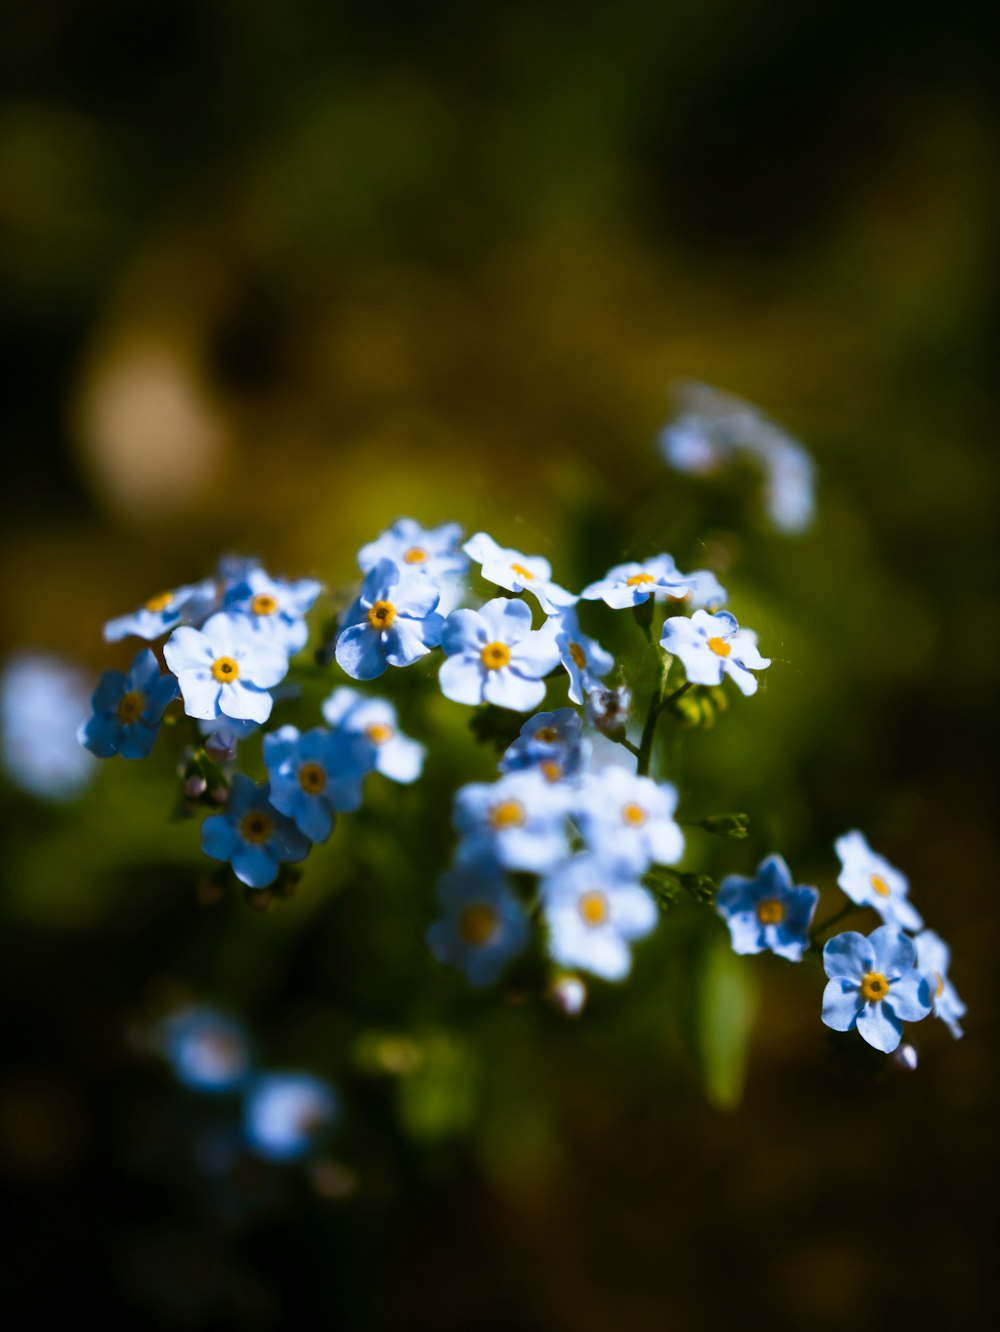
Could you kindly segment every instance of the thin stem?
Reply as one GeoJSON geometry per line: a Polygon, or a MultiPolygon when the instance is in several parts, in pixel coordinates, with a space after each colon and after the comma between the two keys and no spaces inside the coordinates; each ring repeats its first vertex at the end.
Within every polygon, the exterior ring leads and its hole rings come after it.
{"type": "Polygon", "coordinates": [[[667,698],[662,701],[660,709],[665,708],[681,697],[693,687],[692,682],[688,681],[670,694],[667,698]]]}
{"type": "Polygon", "coordinates": [[[855,913],[861,909],[858,905],[853,902],[848,902],[845,906],[822,922],[818,925],[814,926],[812,932],[814,936],[821,934],[850,914],[855,913]]]}
{"type": "Polygon", "coordinates": [[[657,682],[651,697],[637,756],[637,775],[647,776],[649,771],[657,721],[664,703],[663,694],[672,658],[665,654],[661,661],[657,682]]]}
{"type": "Polygon", "coordinates": [[[618,738],[618,742],[637,758],[640,756],[640,748],[623,736],[618,738]]]}

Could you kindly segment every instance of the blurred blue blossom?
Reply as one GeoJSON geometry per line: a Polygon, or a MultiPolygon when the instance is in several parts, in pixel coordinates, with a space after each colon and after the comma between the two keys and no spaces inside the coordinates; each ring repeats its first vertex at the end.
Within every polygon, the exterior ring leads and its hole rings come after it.
{"type": "Polygon", "coordinates": [[[574,604],[579,598],[551,580],[551,564],[544,557],[528,556],[513,548],[503,548],[486,532],[478,532],[466,542],[463,549],[480,566],[483,579],[516,594],[527,590],[536,597],[543,611],[550,614],[574,604]]]}
{"type": "Polygon", "coordinates": [[[254,1154],[275,1163],[290,1163],[304,1160],[315,1153],[328,1135],[338,1116],[340,1100],[330,1083],[308,1072],[289,1071],[263,1073],[255,1078],[248,1089],[244,1103],[243,1124],[244,1138],[248,1147],[254,1154]]]}
{"type": "Polygon", "coordinates": [[[959,1020],[966,1014],[967,1008],[949,979],[950,951],[947,945],[934,931],[927,929],[918,934],[914,940],[917,952],[917,968],[927,977],[933,1014],[944,1021],[955,1039],[962,1038],[963,1032],[959,1020]]]}
{"type": "Polygon", "coordinates": [[[227,612],[247,616],[250,625],[260,636],[261,643],[292,656],[304,647],[308,638],[308,628],[305,617],[322,590],[322,584],[312,579],[303,579],[292,582],[273,579],[261,567],[252,567],[246,571],[245,577],[227,587],[222,608],[227,612]]]}
{"type": "Polygon", "coordinates": [[[670,865],[679,860],[685,850],[683,833],[673,818],[678,798],[676,789],[668,783],[659,784],[647,777],[638,775],[620,766],[609,765],[587,776],[574,792],[572,810],[588,848],[609,863],[620,865],[634,873],[641,873],[654,863],[670,865]]]}
{"type": "Polygon", "coordinates": [[[158,735],[164,710],[178,695],[178,685],[174,675],[161,675],[156,655],[148,647],[137,654],[128,672],[112,670],[103,672],[92,698],[93,715],[79,728],[79,743],[101,759],[117,755],[127,759],[144,758],[150,753],[158,735]]]}
{"type": "Polygon", "coordinates": [[[559,783],[550,783],[534,768],[508,774],[493,783],[471,783],[459,789],[454,801],[454,824],[462,840],[458,855],[463,864],[495,863],[508,869],[541,872],[551,868],[568,850],[566,823],[568,804],[564,789],[559,783]]]}
{"type": "Polygon", "coordinates": [[[580,598],[588,600],[602,600],[614,610],[645,604],[651,597],[660,600],[671,596],[679,600],[691,592],[691,582],[682,575],[670,555],[662,554],[641,562],[626,562],[612,567],[605,576],[584,588],[580,598]]]}
{"type": "Polygon", "coordinates": [[[561,661],[569,676],[569,686],[568,693],[570,700],[578,705],[582,705],[586,695],[599,686],[600,682],[614,667],[614,658],[595,640],[584,634],[580,627],[577,613],[574,608],[566,608],[549,617],[542,630],[554,635],[561,661]]]}
{"type": "Polygon", "coordinates": [[[50,653],[24,651],[7,659],[0,674],[0,744],[4,769],[13,784],[33,795],[54,800],[69,800],[91,781],[96,765],[93,756],[81,748],[77,734],[89,711],[89,685],[82,671],[62,658],[50,653]]]}
{"type": "Polygon", "coordinates": [[[135,611],[107,622],[104,627],[104,639],[109,642],[116,642],[128,636],[134,636],[151,641],[182,625],[194,624],[208,616],[218,604],[216,584],[211,578],[195,584],[182,586],[153,596],[141,607],[135,611]]]}
{"type": "Polygon", "coordinates": [[[170,1064],[177,1079],[192,1090],[210,1093],[225,1093],[241,1089],[249,1074],[251,1065],[251,1050],[249,1038],[243,1024],[233,1017],[208,1006],[189,1006],[171,1013],[158,1024],[153,1033],[153,1044],[170,1064]]]}
{"type": "Polygon", "coordinates": [[[819,896],[818,890],[809,886],[794,885],[787,865],[780,855],[771,855],[761,862],[753,879],[732,875],[723,879],[716,897],[716,908],[729,927],[733,950],[739,954],[752,954],[768,950],[790,961],[800,962],[809,942],[809,931],[819,896]]]}
{"type": "Polygon", "coordinates": [[[536,769],[550,782],[577,775],[585,767],[590,751],[590,744],[583,736],[582,718],[574,709],[564,708],[551,712],[539,713],[524,723],[519,736],[506,750],[500,761],[501,772],[511,772],[526,769],[536,769]]]}
{"type": "Polygon", "coordinates": [[[402,569],[422,574],[432,579],[441,595],[436,610],[445,616],[458,605],[464,591],[463,578],[469,567],[469,559],[461,549],[462,529],[458,523],[446,523],[434,529],[425,528],[411,518],[401,518],[373,541],[362,547],[358,554],[358,565],[367,574],[381,559],[390,559],[402,569]]]}
{"type": "Polygon", "coordinates": [[[423,745],[404,734],[399,728],[395,707],[386,699],[366,696],[349,687],[339,687],[322,704],[323,716],[330,726],[353,736],[364,737],[371,748],[371,765],[375,771],[394,781],[408,784],[418,779],[422,771],[426,751],[423,745]]]}
{"type": "Polygon", "coordinates": [[[908,898],[909,883],[906,877],[883,857],[872,851],[864,835],[858,830],[853,830],[836,839],[835,849],[843,867],[836,882],[849,898],[859,905],[873,907],[886,924],[894,924],[904,930],[915,931],[922,929],[923,919],[908,898]]]}
{"type": "Polygon", "coordinates": [[[511,891],[506,875],[490,865],[475,865],[450,870],[440,877],[436,891],[443,915],[429,927],[426,940],[437,960],[461,969],[472,985],[481,986],[493,983],[511,959],[523,951],[529,936],[528,922],[523,908],[511,891]]]}
{"type": "Polygon", "coordinates": [[[584,853],[574,856],[554,870],[541,884],[543,908],[549,935],[549,951],[554,960],[563,966],[580,968],[609,980],[622,980],[630,972],[632,961],[629,943],[650,933],[656,925],[658,913],[654,899],[627,869],[620,865],[610,865],[602,856],[584,853]]]}

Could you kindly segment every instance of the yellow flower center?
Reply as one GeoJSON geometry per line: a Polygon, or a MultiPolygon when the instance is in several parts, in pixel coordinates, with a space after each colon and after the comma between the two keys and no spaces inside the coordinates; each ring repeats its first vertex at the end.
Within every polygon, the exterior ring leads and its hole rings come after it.
{"type": "Polygon", "coordinates": [[[731,646],[723,639],[719,637],[712,637],[707,640],[707,645],[711,651],[721,658],[725,658],[729,656],[731,652],[731,646]]]}
{"type": "Polygon", "coordinates": [[[392,738],[394,734],[393,728],[387,724],[373,723],[367,727],[365,732],[368,738],[376,745],[382,745],[392,738]]]}
{"type": "Polygon", "coordinates": [[[626,581],[627,586],[634,587],[654,583],[655,579],[654,576],[646,572],[642,572],[628,577],[626,581]]]}
{"type": "Polygon", "coordinates": [[[278,609],[278,603],[275,597],[269,594],[262,593],[254,596],[251,603],[251,609],[254,614],[259,615],[270,615],[275,613],[278,609]]]}
{"type": "Polygon", "coordinates": [[[272,824],[267,815],[260,811],[255,810],[246,814],[241,821],[240,832],[245,841],[255,844],[260,844],[265,842],[270,838],[272,830],[272,824]]]}
{"type": "Polygon", "coordinates": [[[368,618],[372,627],[379,631],[387,630],[393,623],[396,613],[393,603],[382,600],[377,600],[368,611],[368,618]]]}
{"type": "Polygon", "coordinates": [[[642,807],[635,803],[628,803],[622,807],[621,813],[623,821],[628,825],[634,827],[641,827],[645,822],[648,816],[647,811],[642,807]]]}
{"type": "Polygon", "coordinates": [[[582,670],[587,668],[587,658],[585,653],[578,643],[570,643],[569,648],[569,653],[571,658],[577,667],[582,670]]]}
{"type": "Polygon", "coordinates": [[[424,548],[417,546],[413,546],[405,551],[403,557],[404,562],[414,565],[424,563],[429,557],[429,552],[424,548]]]}
{"type": "Polygon", "coordinates": [[[510,800],[499,803],[490,809],[489,818],[492,827],[496,830],[500,830],[511,827],[522,826],[527,819],[523,805],[518,800],[510,800]]]}
{"type": "Polygon", "coordinates": [[[496,641],[486,645],[481,651],[481,661],[487,670],[497,670],[508,665],[511,656],[509,647],[502,642],[496,641]]]}
{"type": "Polygon", "coordinates": [[[143,693],[138,691],[129,691],[122,696],[119,702],[117,711],[119,720],[125,724],[133,722],[141,715],[145,702],[145,697],[143,693]]]}
{"type": "Polygon", "coordinates": [[[168,591],[157,595],[149,599],[145,605],[145,609],[151,612],[157,613],[165,609],[173,601],[173,593],[168,591]]]}
{"type": "Polygon", "coordinates": [[[326,773],[322,765],[313,761],[304,762],[299,768],[298,773],[299,784],[305,793],[311,795],[320,795],[324,790],[327,783],[326,773]]]}
{"type": "Polygon", "coordinates": [[[458,929],[460,936],[464,942],[474,947],[480,947],[488,943],[496,931],[499,922],[497,914],[488,904],[472,903],[463,908],[458,919],[458,929]]]}
{"type": "Polygon", "coordinates": [[[756,907],[756,912],[759,922],[763,925],[778,925],[784,920],[786,913],[785,905],[777,899],[763,899],[756,907]]]}
{"type": "Polygon", "coordinates": [[[874,892],[881,897],[886,897],[890,896],[890,887],[884,878],[876,874],[870,875],[870,885],[874,892]]]}
{"type": "Polygon", "coordinates": [[[881,973],[872,972],[864,975],[860,988],[864,999],[869,1002],[879,1002],[888,994],[890,987],[887,978],[881,973]]]}
{"type": "Polygon", "coordinates": [[[934,972],[937,981],[934,998],[938,998],[942,995],[944,987],[944,979],[940,973],[934,972]]]}
{"type": "Polygon", "coordinates": [[[559,736],[557,728],[553,726],[545,726],[538,729],[535,733],[535,739],[541,743],[550,744],[558,742],[559,736]]]}
{"type": "Polygon", "coordinates": [[[608,919],[609,913],[607,898],[600,890],[595,889],[584,892],[578,900],[578,908],[581,918],[587,926],[592,928],[602,925],[608,919]]]}
{"type": "Polygon", "coordinates": [[[534,579],[534,575],[522,565],[518,563],[512,563],[510,567],[513,572],[523,579],[531,581],[534,579]]]}
{"type": "Polygon", "coordinates": [[[211,668],[212,674],[217,682],[225,684],[231,683],[239,677],[239,666],[232,658],[223,656],[215,660],[211,668]]]}
{"type": "Polygon", "coordinates": [[[540,766],[540,770],[548,782],[553,783],[559,780],[563,774],[563,768],[558,762],[552,761],[545,761],[540,766]]]}

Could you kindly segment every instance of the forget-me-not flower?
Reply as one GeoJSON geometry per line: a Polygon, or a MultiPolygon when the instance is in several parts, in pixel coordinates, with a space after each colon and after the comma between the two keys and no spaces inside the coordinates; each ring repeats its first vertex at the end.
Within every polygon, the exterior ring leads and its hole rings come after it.
{"type": "Polygon", "coordinates": [[[461,969],[471,984],[481,986],[493,983],[511,959],[523,951],[529,936],[528,922],[523,907],[511,891],[506,876],[495,868],[487,866],[452,869],[440,877],[436,888],[443,915],[427,930],[426,941],[437,960],[461,969]]]}
{"type": "Polygon", "coordinates": [[[909,884],[906,877],[883,857],[872,851],[864,835],[858,830],[853,830],[836,839],[835,849],[843,867],[836,882],[849,898],[859,905],[873,907],[886,924],[894,924],[902,929],[915,932],[923,927],[923,918],[908,899],[909,884]]]}
{"type": "Polygon", "coordinates": [[[288,657],[282,649],[263,643],[234,616],[218,612],[199,630],[189,627],[177,628],[164,646],[164,656],[169,669],[177,676],[187,714],[198,719],[211,720],[222,715],[239,720],[265,722],[270,715],[274,700],[268,690],[280,682],[288,671],[288,657]]]}
{"type": "Polygon", "coordinates": [[[382,559],[391,559],[402,569],[422,574],[434,580],[440,594],[437,611],[445,616],[457,606],[463,592],[462,576],[468,571],[469,559],[461,549],[462,529],[458,523],[447,523],[429,530],[410,518],[401,518],[373,541],[362,547],[358,554],[358,565],[365,574],[382,559]]]}
{"type": "Polygon", "coordinates": [[[602,600],[614,610],[645,604],[651,597],[660,600],[670,597],[680,600],[691,590],[691,583],[677,568],[673,558],[666,553],[641,562],[630,561],[612,567],[604,577],[588,585],[581,593],[581,599],[602,600]]]}
{"type": "Polygon", "coordinates": [[[196,1092],[223,1093],[237,1090],[243,1085],[250,1071],[251,1055],[250,1043],[243,1025],[233,1017],[206,1006],[190,1006],[171,1013],[158,1024],[153,1034],[153,1042],[171,1066],[178,1081],[196,1092]]]}
{"type": "Polygon", "coordinates": [[[526,713],[539,705],[545,694],[544,677],[560,663],[559,650],[552,635],[533,630],[531,609],[524,601],[496,598],[486,603],[480,610],[462,609],[452,612],[445,624],[441,644],[447,658],[441,667],[439,679],[442,693],[452,701],[473,705],[484,702],[526,713]]]}
{"type": "Polygon", "coordinates": [[[689,589],[686,593],[676,596],[672,596],[667,599],[667,614],[704,609],[714,612],[725,605],[728,598],[726,590],[712,571],[707,569],[700,569],[682,575],[689,589]]]}
{"type": "Polygon", "coordinates": [[[829,940],[824,947],[823,962],[829,981],[823,994],[822,1021],[836,1031],[848,1031],[855,1027],[867,1042],[884,1053],[891,1053],[900,1044],[903,1022],[921,1020],[931,1012],[930,988],[926,978],[918,968],[915,942],[894,926],[883,924],[866,937],[858,932],[845,932],[829,940]]]}
{"type": "Polygon", "coordinates": [[[493,862],[506,868],[543,873],[568,853],[566,823],[567,799],[560,784],[549,782],[534,768],[508,774],[493,783],[471,783],[459,789],[454,799],[454,825],[462,839],[458,854],[462,864],[493,862]]]}
{"type": "Polygon", "coordinates": [[[478,532],[466,542],[463,548],[475,563],[481,566],[482,577],[487,581],[515,593],[529,591],[534,595],[545,612],[550,614],[574,604],[579,598],[552,580],[550,562],[541,556],[528,556],[513,548],[503,548],[486,532],[478,532]]]}
{"type": "Polygon", "coordinates": [[[222,608],[227,612],[247,616],[250,627],[261,636],[261,641],[293,655],[305,646],[308,636],[308,628],[305,617],[322,590],[322,585],[314,579],[302,579],[291,582],[272,578],[258,565],[247,570],[244,577],[227,588],[222,608]]]}
{"type": "Polygon", "coordinates": [[[80,743],[97,756],[104,758],[117,754],[126,759],[144,758],[149,754],[156,740],[165,708],[178,694],[177,680],[171,675],[161,675],[156,655],[149,649],[143,649],[136,656],[128,672],[110,670],[103,673],[93,695],[93,716],[82,725],[79,732],[80,743]]]}
{"type": "Polygon", "coordinates": [[[301,734],[294,726],[286,725],[263,738],[263,756],[270,780],[270,799],[275,808],[292,819],[299,830],[313,842],[324,842],[332,833],[335,812],[352,812],[361,805],[363,777],[372,769],[371,746],[360,736],[317,728],[301,734]]]}
{"type": "Polygon", "coordinates": [[[590,744],[583,736],[582,719],[574,709],[564,708],[551,712],[539,713],[523,724],[518,738],[507,748],[500,762],[501,772],[512,772],[527,769],[536,769],[550,782],[577,775],[585,767],[590,751],[590,744]]]}
{"type": "Polygon", "coordinates": [[[302,860],[309,851],[310,841],[287,816],[277,810],[271,801],[267,782],[257,787],[247,776],[239,774],[234,777],[227,806],[223,813],[206,818],[202,826],[202,850],[213,859],[231,862],[235,876],[251,888],[263,888],[276,881],[281,863],[302,860]]]}
{"type": "Polygon", "coordinates": [[[610,672],[614,665],[614,658],[595,640],[584,634],[580,627],[577,613],[574,608],[568,608],[549,617],[543,627],[543,632],[552,633],[558,647],[561,661],[569,676],[568,694],[571,701],[579,705],[583,704],[585,696],[600,685],[600,681],[610,672]]]}
{"type": "Polygon", "coordinates": [[[673,864],[683,855],[684,834],[673,818],[678,798],[676,788],[667,783],[658,784],[648,777],[638,775],[616,765],[610,765],[586,776],[573,793],[572,811],[589,849],[610,863],[621,864],[634,873],[643,873],[652,863],[673,864]]]}
{"type": "Polygon", "coordinates": [[[772,855],[761,861],[754,879],[731,875],[722,880],[715,902],[716,908],[726,921],[730,931],[733,950],[739,954],[755,954],[767,949],[790,961],[800,962],[809,942],[809,930],[819,896],[818,890],[810,886],[794,885],[787,865],[780,855],[772,855]]]}
{"type": "Polygon", "coordinates": [[[766,668],[772,663],[758,652],[756,634],[750,630],[740,628],[735,617],[726,610],[713,614],[699,609],[689,618],[676,616],[666,619],[660,642],[665,651],[680,658],[688,681],[693,684],[716,686],[721,684],[725,675],[729,675],[743,694],[749,696],[756,692],[759,683],[751,671],[766,668]]]}
{"type": "Polygon", "coordinates": [[[927,977],[933,1014],[944,1021],[955,1039],[962,1038],[963,1032],[959,1020],[966,1014],[966,1006],[948,977],[950,951],[947,945],[934,931],[927,929],[919,933],[914,940],[917,952],[917,968],[927,977]]]}
{"type": "Polygon", "coordinates": [[[128,636],[134,636],[151,641],[182,625],[194,624],[208,616],[217,606],[217,589],[213,580],[208,579],[195,584],[182,586],[156,595],[135,611],[108,621],[104,627],[104,639],[109,642],[116,642],[128,636]]]}
{"type": "Polygon", "coordinates": [[[610,865],[600,856],[584,853],[570,858],[541,882],[541,893],[544,913],[549,932],[549,953],[562,966],[581,968],[609,980],[622,980],[631,970],[630,942],[651,933],[657,921],[657,907],[651,895],[622,865],[610,865]]]}
{"type": "Polygon", "coordinates": [[[371,748],[371,765],[375,771],[396,782],[407,784],[414,782],[421,775],[426,751],[425,746],[407,736],[399,729],[395,707],[385,699],[366,696],[348,687],[339,687],[322,704],[323,716],[330,726],[351,735],[363,736],[371,748]]]}
{"type": "Polygon", "coordinates": [[[53,654],[24,650],[7,660],[0,671],[0,759],[12,783],[35,796],[58,801],[71,799],[90,782],[96,766],[94,756],[80,746],[79,729],[89,715],[90,682],[83,672],[69,662],[53,654]]]}
{"type": "Polygon", "coordinates": [[[249,1087],[244,1104],[243,1127],[245,1140],[250,1150],[264,1159],[278,1163],[288,1163],[302,1160],[313,1154],[322,1143],[338,1116],[339,1104],[337,1094],[329,1083],[308,1072],[291,1071],[264,1073],[255,1078],[249,1087]]]}
{"type": "Polygon", "coordinates": [[[402,573],[393,561],[383,558],[366,575],[359,597],[346,613],[336,644],[335,655],[338,663],[353,679],[370,680],[384,673],[388,666],[404,667],[414,663],[439,644],[444,620],[435,610],[439,600],[439,592],[433,581],[419,574],[402,573]]]}

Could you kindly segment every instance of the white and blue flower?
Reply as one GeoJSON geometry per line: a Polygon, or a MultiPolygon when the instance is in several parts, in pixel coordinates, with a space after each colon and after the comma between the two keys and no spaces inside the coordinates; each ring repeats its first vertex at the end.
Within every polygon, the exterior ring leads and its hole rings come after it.
{"type": "Polygon", "coordinates": [[[508,747],[500,761],[501,772],[511,772],[528,769],[537,769],[547,781],[553,782],[579,774],[585,767],[589,757],[591,745],[583,736],[582,718],[574,709],[565,708],[537,714],[522,725],[519,737],[508,747]]]}
{"type": "Polygon", "coordinates": [[[914,940],[917,952],[917,968],[927,977],[933,1014],[944,1021],[955,1039],[962,1038],[963,1032],[959,1021],[966,1013],[967,1009],[948,977],[950,951],[947,944],[933,930],[925,929],[914,940]]]}
{"type": "Polygon", "coordinates": [[[90,713],[90,682],[84,672],[68,661],[49,653],[27,650],[11,656],[0,670],[0,760],[11,782],[34,796],[57,801],[70,800],[90,782],[96,768],[94,756],[81,747],[79,731],[90,713]]]}
{"type": "Polygon", "coordinates": [[[917,951],[913,941],[892,925],[882,925],[867,937],[857,932],[845,932],[829,940],[824,947],[823,962],[829,981],[823,994],[822,1021],[834,1030],[843,1032],[856,1028],[868,1044],[885,1053],[891,1053],[901,1042],[903,1022],[921,1020],[931,1012],[930,988],[926,977],[917,968],[917,951]]]}
{"type": "Polygon", "coordinates": [[[693,611],[700,609],[706,609],[713,612],[723,607],[729,598],[727,592],[713,572],[707,569],[701,569],[681,575],[690,589],[686,593],[668,598],[668,615],[677,610],[693,611]],[[672,609],[669,605],[670,600],[678,604],[672,609]]]}
{"type": "Polygon", "coordinates": [[[234,777],[226,809],[223,813],[206,818],[202,827],[202,849],[210,858],[230,862],[236,877],[251,888],[263,888],[276,881],[281,863],[303,860],[310,848],[310,841],[285,814],[276,809],[271,801],[268,784],[256,785],[246,776],[239,774],[234,777]]]}
{"type": "Polygon", "coordinates": [[[652,597],[658,601],[670,597],[680,600],[691,590],[691,583],[677,568],[673,558],[666,553],[641,562],[626,562],[612,567],[604,577],[588,585],[581,593],[581,599],[602,600],[613,609],[634,607],[645,603],[652,597]]]}
{"type": "Polygon", "coordinates": [[[302,650],[308,638],[308,627],[305,617],[322,590],[322,584],[312,579],[303,579],[292,582],[273,579],[259,565],[248,568],[245,576],[228,587],[224,597],[223,610],[247,617],[248,624],[261,638],[262,642],[283,651],[290,656],[302,650]]]}
{"type": "Polygon", "coordinates": [[[772,663],[758,652],[756,635],[752,630],[741,629],[735,617],[725,610],[714,614],[698,609],[691,617],[673,616],[665,621],[660,642],[665,651],[680,658],[688,681],[693,684],[715,686],[720,685],[725,675],[729,675],[743,694],[749,696],[757,691],[758,682],[752,671],[766,668],[772,663]]]}
{"type": "Polygon", "coordinates": [[[106,758],[117,754],[126,759],[144,758],[150,753],[158,735],[164,710],[178,695],[178,684],[173,675],[161,675],[157,658],[149,648],[137,653],[128,673],[112,670],[103,672],[92,698],[93,714],[79,729],[79,743],[99,757],[106,758]]]}
{"type": "Polygon", "coordinates": [[[548,618],[542,631],[552,633],[558,647],[561,661],[569,676],[568,694],[571,701],[579,705],[584,703],[585,696],[599,686],[601,681],[614,667],[614,658],[595,640],[584,634],[580,627],[577,613],[574,608],[567,608],[548,618]]]}
{"type": "Polygon", "coordinates": [[[325,841],[333,830],[335,812],[352,812],[361,805],[363,778],[373,767],[371,746],[361,737],[344,732],[332,732],[319,727],[302,734],[293,726],[286,725],[263,738],[263,756],[270,780],[270,799],[275,808],[292,819],[299,830],[311,841],[317,843],[325,841]]]}
{"type": "Polygon", "coordinates": [[[508,869],[539,873],[552,868],[568,851],[566,819],[567,799],[560,784],[549,782],[535,769],[509,773],[494,783],[471,783],[459,789],[454,800],[454,825],[462,840],[457,855],[463,865],[491,862],[508,869]]]}
{"type": "Polygon", "coordinates": [[[388,666],[405,667],[425,656],[439,643],[444,620],[435,610],[439,601],[439,592],[433,581],[419,574],[404,574],[392,560],[382,559],[370,570],[365,579],[359,597],[346,613],[336,644],[335,659],[348,675],[355,679],[373,679],[384,673],[388,666]]]}
{"type": "Polygon", "coordinates": [[[283,679],[288,669],[288,659],[284,650],[262,643],[237,617],[219,613],[210,617],[201,630],[190,627],[177,628],[163,648],[166,664],[178,679],[187,715],[208,721],[223,715],[237,720],[263,722],[270,716],[273,700],[269,690],[283,679]]]}
{"type": "Polygon", "coordinates": [[[526,555],[516,549],[502,547],[486,532],[478,532],[466,542],[463,548],[473,561],[481,566],[481,574],[485,580],[514,593],[528,591],[534,594],[545,614],[551,614],[575,604],[579,598],[551,580],[551,564],[543,557],[526,555]]]}
{"type": "Polygon", "coordinates": [[[872,907],[881,917],[884,922],[912,932],[920,930],[923,926],[923,918],[908,899],[909,884],[906,877],[883,857],[872,851],[864,835],[858,830],[853,830],[836,839],[835,849],[843,867],[836,882],[849,898],[859,905],[872,907]]]}
{"type": "Polygon", "coordinates": [[[153,1034],[153,1043],[170,1065],[175,1076],[184,1086],[199,1092],[221,1094],[239,1090],[245,1083],[251,1069],[251,1047],[245,1028],[233,1017],[206,1006],[189,1006],[171,1013],[158,1024],[153,1034]]]}
{"type": "Polygon", "coordinates": [[[349,687],[339,687],[322,704],[323,716],[330,726],[351,735],[362,736],[372,748],[371,763],[374,770],[393,781],[406,784],[412,783],[420,777],[426,753],[425,746],[400,731],[394,706],[385,699],[365,696],[349,687]]]}
{"type": "Polygon", "coordinates": [[[523,908],[510,889],[506,876],[493,866],[475,866],[447,871],[438,881],[437,894],[443,915],[430,926],[425,937],[437,961],[462,969],[471,985],[482,986],[493,983],[512,959],[523,951],[529,936],[529,925],[523,908]]]}
{"type": "Polygon", "coordinates": [[[452,701],[472,705],[484,702],[526,713],[538,706],[545,696],[544,677],[559,664],[559,650],[553,635],[533,630],[531,610],[525,602],[506,598],[495,598],[478,610],[463,609],[452,612],[445,624],[441,644],[447,658],[441,667],[439,679],[442,693],[452,701]]]}
{"type": "Polygon", "coordinates": [[[179,626],[197,623],[209,615],[217,606],[217,590],[214,580],[208,579],[195,584],[182,586],[156,595],[135,611],[107,622],[103,630],[105,641],[116,642],[128,636],[135,636],[151,642],[179,626]]]}
{"type": "Polygon", "coordinates": [[[716,908],[729,927],[733,951],[739,954],[753,954],[768,950],[793,962],[799,962],[809,944],[809,932],[819,895],[814,887],[794,885],[787,865],[780,855],[771,855],[761,862],[753,879],[732,875],[722,880],[715,902],[716,908]]]}
{"type": "Polygon", "coordinates": [[[339,1115],[339,1097],[328,1082],[308,1072],[288,1071],[261,1074],[251,1083],[244,1102],[243,1131],[247,1146],[255,1154],[269,1161],[282,1164],[304,1160],[314,1154],[328,1135],[339,1115]]]}
{"type": "Polygon", "coordinates": [[[403,570],[423,574],[433,580],[440,594],[437,611],[445,616],[456,607],[464,591],[462,579],[469,566],[468,558],[461,549],[462,529],[458,523],[447,523],[432,529],[425,528],[411,518],[401,518],[373,541],[362,547],[358,554],[358,565],[367,574],[381,559],[390,559],[403,570]]]}
{"type": "Polygon", "coordinates": [[[676,789],[668,783],[659,784],[648,777],[638,775],[616,765],[609,765],[585,778],[574,791],[572,812],[589,849],[609,863],[622,865],[631,872],[642,874],[652,863],[671,865],[681,858],[684,848],[683,832],[673,818],[678,798],[676,789]]]}
{"type": "Polygon", "coordinates": [[[622,865],[611,865],[601,856],[584,853],[571,857],[541,882],[541,893],[544,914],[549,933],[549,953],[562,966],[583,969],[608,980],[622,980],[629,972],[633,963],[629,943],[650,933],[656,925],[658,912],[652,895],[622,865]]]}

